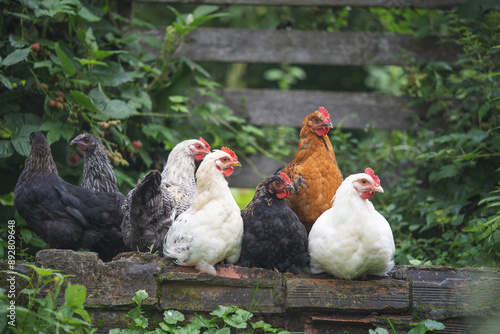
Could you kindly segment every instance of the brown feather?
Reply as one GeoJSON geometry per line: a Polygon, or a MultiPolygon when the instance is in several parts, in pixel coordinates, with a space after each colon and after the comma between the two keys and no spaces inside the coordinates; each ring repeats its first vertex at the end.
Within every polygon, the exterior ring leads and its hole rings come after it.
{"type": "Polygon", "coordinates": [[[332,200],[343,179],[341,172],[337,164],[334,151],[327,133],[319,137],[314,130],[315,125],[314,120],[317,119],[323,120],[323,116],[319,110],[312,113],[305,118],[301,126],[300,136],[298,150],[293,159],[282,171],[289,176],[296,191],[291,193],[287,200],[288,204],[297,215],[308,231],[309,231],[316,220],[322,213],[331,207],[332,200]]]}

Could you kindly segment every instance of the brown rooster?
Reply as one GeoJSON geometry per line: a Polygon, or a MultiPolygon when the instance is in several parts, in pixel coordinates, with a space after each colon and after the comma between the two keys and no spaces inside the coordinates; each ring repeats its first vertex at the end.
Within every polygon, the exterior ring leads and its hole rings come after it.
{"type": "Polygon", "coordinates": [[[327,133],[333,127],[328,113],[325,108],[321,107],[318,110],[308,115],[304,120],[301,126],[298,150],[293,159],[282,171],[289,176],[296,191],[291,193],[287,200],[290,207],[297,215],[299,219],[309,232],[316,219],[325,211],[331,207],[333,198],[343,179],[341,172],[337,164],[334,151],[327,133]]]}

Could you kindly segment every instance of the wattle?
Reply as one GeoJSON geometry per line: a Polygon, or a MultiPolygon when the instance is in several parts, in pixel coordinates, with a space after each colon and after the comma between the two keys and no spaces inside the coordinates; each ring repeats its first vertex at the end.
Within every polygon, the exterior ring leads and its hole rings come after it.
{"type": "Polygon", "coordinates": [[[361,198],[366,199],[368,200],[372,198],[375,193],[374,191],[366,191],[361,194],[361,198]]]}
{"type": "Polygon", "coordinates": [[[289,191],[283,191],[276,194],[276,196],[280,199],[282,199],[288,197],[290,193],[289,191]]]}
{"type": "Polygon", "coordinates": [[[195,157],[196,162],[200,162],[202,159],[203,161],[204,155],[203,153],[199,153],[201,154],[196,154],[195,157]]]}
{"type": "Polygon", "coordinates": [[[228,177],[232,174],[234,169],[233,167],[229,167],[229,168],[223,170],[223,173],[224,177],[228,177]]]}
{"type": "Polygon", "coordinates": [[[323,128],[318,129],[315,131],[318,136],[322,136],[327,134],[330,129],[331,128],[325,127],[321,127],[323,128]]]}

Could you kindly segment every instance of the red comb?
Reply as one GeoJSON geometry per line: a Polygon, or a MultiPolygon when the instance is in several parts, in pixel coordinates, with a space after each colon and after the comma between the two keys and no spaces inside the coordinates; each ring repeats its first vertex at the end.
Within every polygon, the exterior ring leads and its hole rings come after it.
{"type": "Polygon", "coordinates": [[[323,107],[319,107],[319,111],[322,115],[324,119],[324,122],[330,122],[330,116],[327,110],[323,107]]]}
{"type": "Polygon", "coordinates": [[[234,160],[238,160],[238,159],[235,153],[230,149],[226,147],[222,147],[221,150],[226,153],[230,155],[231,155],[232,159],[234,160]]]}
{"type": "Polygon", "coordinates": [[[289,178],[285,173],[281,172],[280,175],[280,176],[287,184],[291,184],[291,182],[289,178]]]}
{"type": "Polygon", "coordinates": [[[209,151],[210,149],[210,145],[201,137],[200,136],[199,141],[201,141],[208,149],[209,151]]]}
{"type": "Polygon", "coordinates": [[[374,181],[375,185],[379,186],[380,185],[380,181],[379,177],[375,175],[373,169],[372,169],[368,167],[365,170],[365,174],[371,176],[374,181]]]}

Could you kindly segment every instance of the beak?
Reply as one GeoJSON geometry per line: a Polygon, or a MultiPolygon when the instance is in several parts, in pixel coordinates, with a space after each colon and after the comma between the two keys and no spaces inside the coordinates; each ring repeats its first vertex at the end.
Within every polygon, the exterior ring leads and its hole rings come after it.
{"type": "Polygon", "coordinates": [[[379,186],[372,187],[372,189],[370,190],[377,192],[384,193],[384,192],[383,188],[379,185],[379,186]]]}
{"type": "Polygon", "coordinates": [[[331,129],[333,129],[333,124],[330,122],[326,122],[328,123],[325,123],[322,125],[331,129]]]}
{"type": "Polygon", "coordinates": [[[73,139],[70,143],[70,145],[76,145],[80,144],[81,136],[82,135],[79,135],[73,139]]]}
{"type": "Polygon", "coordinates": [[[233,162],[232,165],[234,167],[241,167],[241,165],[239,161],[235,161],[237,162],[233,162]]]}
{"type": "Polygon", "coordinates": [[[284,187],[285,190],[290,191],[295,191],[295,187],[294,189],[293,185],[289,184],[291,185],[286,185],[288,186],[284,187]]]}

